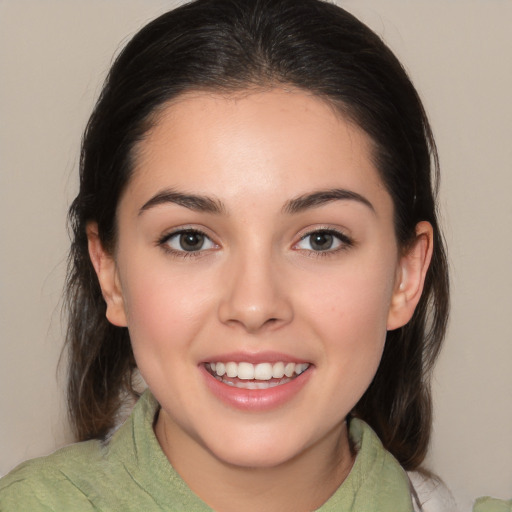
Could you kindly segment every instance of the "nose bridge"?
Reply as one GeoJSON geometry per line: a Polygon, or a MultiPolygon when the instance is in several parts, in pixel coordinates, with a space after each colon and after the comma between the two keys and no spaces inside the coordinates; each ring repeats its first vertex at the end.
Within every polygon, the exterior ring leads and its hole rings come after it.
{"type": "Polygon", "coordinates": [[[290,321],[293,314],[291,303],[278,268],[278,262],[270,247],[246,247],[233,253],[226,270],[226,284],[219,307],[219,318],[224,323],[241,325],[249,332],[255,332],[263,328],[281,325],[290,321]]]}

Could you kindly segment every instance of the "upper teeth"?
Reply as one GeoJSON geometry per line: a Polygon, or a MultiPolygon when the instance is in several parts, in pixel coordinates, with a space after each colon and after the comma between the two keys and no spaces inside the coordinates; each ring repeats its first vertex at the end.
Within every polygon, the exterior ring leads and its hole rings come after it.
{"type": "Polygon", "coordinates": [[[295,363],[291,362],[287,363],[281,362],[273,363],[262,363],[254,364],[247,362],[228,362],[226,363],[220,362],[208,363],[213,373],[221,377],[225,375],[231,378],[238,378],[244,380],[268,380],[275,378],[292,377],[294,374],[299,375],[309,367],[309,363],[295,363]]]}

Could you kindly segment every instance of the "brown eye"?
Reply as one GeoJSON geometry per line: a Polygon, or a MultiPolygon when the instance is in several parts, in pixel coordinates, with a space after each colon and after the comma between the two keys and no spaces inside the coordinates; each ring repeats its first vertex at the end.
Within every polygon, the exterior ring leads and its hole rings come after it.
{"type": "Polygon", "coordinates": [[[313,233],[310,237],[310,244],[312,249],[316,251],[321,251],[328,250],[332,248],[334,239],[333,235],[327,232],[320,232],[313,233]]]}
{"type": "Polygon", "coordinates": [[[183,230],[172,233],[166,237],[160,242],[163,245],[167,245],[173,252],[197,252],[214,248],[216,246],[210,238],[200,231],[188,229],[187,230],[183,230]]]}
{"type": "Polygon", "coordinates": [[[205,237],[203,234],[195,232],[186,232],[179,235],[179,244],[181,249],[185,251],[196,251],[202,249],[205,241],[205,237]]]}
{"type": "Polygon", "coordinates": [[[334,230],[326,230],[324,229],[311,232],[301,238],[300,242],[295,246],[299,249],[315,252],[332,252],[345,247],[350,247],[352,243],[351,239],[342,233],[334,230]]]}

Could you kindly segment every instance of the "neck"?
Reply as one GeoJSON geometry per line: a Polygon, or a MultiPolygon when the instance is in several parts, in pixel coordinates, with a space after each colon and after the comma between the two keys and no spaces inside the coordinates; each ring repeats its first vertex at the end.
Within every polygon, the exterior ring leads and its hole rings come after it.
{"type": "Polygon", "coordinates": [[[267,512],[304,512],[318,509],[334,493],[349,473],[354,460],[349,441],[346,422],[338,425],[324,437],[291,459],[278,465],[270,467],[242,467],[233,465],[219,459],[199,444],[194,442],[174,425],[170,429],[169,420],[161,413],[155,426],[155,433],[164,452],[174,468],[195,494],[215,510],[221,512],[259,512],[263,509],[267,512]]]}

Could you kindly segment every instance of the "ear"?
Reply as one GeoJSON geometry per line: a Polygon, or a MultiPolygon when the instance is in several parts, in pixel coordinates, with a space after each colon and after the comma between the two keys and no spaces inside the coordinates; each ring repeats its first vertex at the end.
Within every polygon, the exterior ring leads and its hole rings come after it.
{"type": "Polygon", "coordinates": [[[114,325],[121,327],[127,326],[123,297],[116,263],[114,257],[104,249],[99,237],[97,223],[93,222],[89,222],[86,227],[86,232],[88,240],[88,248],[90,258],[97,275],[102,292],[102,294],[107,306],[106,315],[107,319],[114,325]]]}
{"type": "Polygon", "coordinates": [[[392,330],[403,326],[409,322],[422,295],[426,274],[432,257],[433,247],[433,230],[430,222],[422,221],[417,224],[416,229],[416,236],[413,243],[402,256],[400,260],[388,317],[387,329],[392,330]]]}

